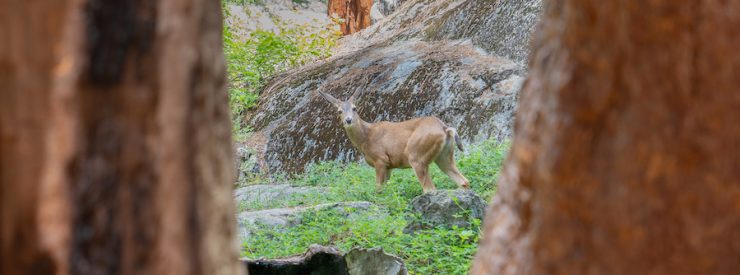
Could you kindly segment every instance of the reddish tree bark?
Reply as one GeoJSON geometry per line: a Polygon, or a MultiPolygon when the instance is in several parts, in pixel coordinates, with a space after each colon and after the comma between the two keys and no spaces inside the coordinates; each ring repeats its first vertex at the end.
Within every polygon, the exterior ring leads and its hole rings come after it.
{"type": "Polygon", "coordinates": [[[220,5],[218,1],[191,0],[129,1],[79,0],[37,1],[0,0],[0,95],[0,228],[0,274],[239,274],[242,267],[238,262],[231,191],[233,170],[228,102],[225,86],[225,68],[222,53],[220,5]]]}
{"type": "Polygon", "coordinates": [[[47,127],[49,90],[51,86],[54,50],[54,41],[60,40],[62,33],[60,25],[65,19],[64,13],[55,12],[66,5],[61,1],[51,1],[39,4],[34,8],[29,5],[23,5],[18,1],[0,1],[0,55],[0,103],[0,274],[45,274],[54,267],[50,254],[39,249],[39,241],[37,218],[38,205],[32,202],[38,201],[37,186],[41,179],[39,168],[46,158],[43,146],[47,127]],[[30,18],[37,18],[31,25],[30,18]]]}
{"type": "Polygon", "coordinates": [[[540,31],[536,34],[529,79],[522,92],[512,149],[499,182],[500,186],[486,217],[484,235],[473,269],[472,274],[736,274],[740,267],[740,125],[740,52],[736,49],[740,42],[740,1],[625,1],[549,0],[547,4],[540,31]]]}
{"type": "Polygon", "coordinates": [[[328,15],[334,17],[339,18],[343,20],[340,26],[340,28],[344,35],[355,33],[371,25],[372,23],[370,15],[370,11],[373,4],[373,0],[328,0],[328,15]]]}

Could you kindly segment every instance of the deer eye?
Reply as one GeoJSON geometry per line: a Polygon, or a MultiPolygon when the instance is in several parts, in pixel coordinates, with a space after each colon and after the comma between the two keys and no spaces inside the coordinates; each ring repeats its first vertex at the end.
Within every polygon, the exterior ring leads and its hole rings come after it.
{"type": "Polygon", "coordinates": [[[358,109],[354,106],[351,108],[353,109],[351,110],[356,112],[357,110],[358,109]]]}

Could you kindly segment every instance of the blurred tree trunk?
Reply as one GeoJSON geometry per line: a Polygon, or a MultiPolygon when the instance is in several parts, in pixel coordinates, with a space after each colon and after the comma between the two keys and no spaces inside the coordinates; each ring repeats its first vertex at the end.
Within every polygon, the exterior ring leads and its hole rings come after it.
{"type": "Polygon", "coordinates": [[[740,268],[740,88],[740,0],[716,1],[627,1],[549,0],[546,5],[541,28],[535,37],[529,80],[522,92],[512,150],[506,162],[499,189],[486,218],[484,235],[473,269],[473,274],[736,274],[740,268]]]}
{"type": "Polygon", "coordinates": [[[340,26],[341,31],[346,35],[357,32],[371,25],[372,23],[370,13],[373,4],[373,0],[328,0],[328,16],[335,16],[343,20],[340,26]]]}
{"type": "Polygon", "coordinates": [[[91,0],[60,0],[50,1],[0,0],[0,149],[0,274],[240,274],[242,266],[238,263],[231,190],[233,174],[230,125],[221,42],[221,15],[219,1],[192,0],[130,1],[91,0]]]}

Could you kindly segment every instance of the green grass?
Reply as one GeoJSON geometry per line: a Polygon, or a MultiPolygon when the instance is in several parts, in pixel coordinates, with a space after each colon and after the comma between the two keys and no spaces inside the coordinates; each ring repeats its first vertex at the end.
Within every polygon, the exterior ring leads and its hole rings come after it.
{"type": "MultiPolygon", "coordinates": [[[[344,165],[337,162],[324,162],[310,167],[306,173],[288,181],[293,185],[322,187],[321,191],[292,197],[284,201],[254,202],[241,206],[242,209],[257,209],[348,201],[369,201],[377,205],[377,209],[349,218],[329,210],[309,212],[303,216],[301,225],[280,233],[268,231],[256,232],[243,245],[243,256],[254,258],[264,257],[269,258],[283,257],[304,252],[310,244],[335,245],[345,252],[354,247],[383,247],[387,252],[401,256],[412,274],[466,274],[478,243],[480,222],[476,220],[474,228],[435,229],[422,231],[412,235],[401,232],[407,223],[408,203],[415,197],[422,194],[422,189],[411,169],[395,170],[390,181],[385,185],[382,194],[375,194],[374,170],[364,164],[355,163],[344,165]]],[[[508,149],[508,143],[500,144],[490,141],[474,147],[464,156],[458,156],[458,166],[471,183],[471,188],[488,202],[496,190],[495,182],[508,149]]],[[[432,179],[438,189],[453,189],[457,186],[436,167],[431,165],[432,179]]]]}

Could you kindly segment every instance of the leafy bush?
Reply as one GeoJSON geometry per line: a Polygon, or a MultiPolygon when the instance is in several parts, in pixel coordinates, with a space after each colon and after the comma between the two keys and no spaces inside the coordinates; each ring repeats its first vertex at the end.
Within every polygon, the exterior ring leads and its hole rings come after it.
{"type": "MultiPolygon", "coordinates": [[[[419,183],[411,169],[394,170],[391,178],[380,194],[375,194],[374,170],[367,165],[355,163],[345,165],[338,162],[325,162],[311,166],[306,173],[288,182],[293,185],[322,187],[321,191],[297,195],[284,201],[269,201],[247,205],[241,208],[253,210],[267,208],[294,206],[346,201],[369,201],[377,205],[378,209],[364,213],[358,218],[349,219],[330,210],[319,211],[304,214],[300,225],[277,234],[268,230],[255,232],[243,245],[243,255],[250,258],[266,257],[270,258],[281,257],[302,253],[310,244],[335,245],[347,253],[352,247],[382,247],[387,251],[403,258],[411,274],[466,274],[476,249],[479,238],[480,221],[474,221],[474,228],[438,228],[420,231],[412,235],[401,232],[407,223],[408,203],[423,192],[419,183]]],[[[509,147],[508,143],[499,144],[493,141],[487,141],[480,145],[472,147],[467,154],[459,157],[458,166],[464,175],[470,180],[472,189],[488,202],[496,189],[495,182],[509,147]]],[[[433,180],[438,189],[453,189],[457,186],[433,164],[430,168],[433,180]]]]}
{"type": "MultiPolygon", "coordinates": [[[[239,24],[224,24],[223,36],[224,44],[224,51],[227,63],[229,84],[230,106],[232,112],[234,131],[238,139],[242,139],[249,129],[245,128],[241,118],[246,110],[256,105],[258,101],[258,93],[268,78],[278,73],[304,64],[311,61],[328,57],[339,36],[335,22],[319,28],[304,25],[302,26],[289,25],[277,19],[273,19],[278,29],[274,31],[264,30],[257,30],[252,32],[246,37],[238,37],[236,28],[239,24]]],[[[240,4],[260,2],[258,0],[241,0],[240,4]]],[[[224,7],[225,17],[229,16],[228,8],[224,7]]]]}

